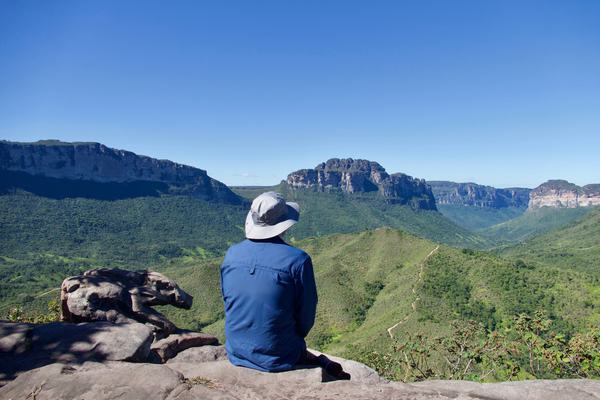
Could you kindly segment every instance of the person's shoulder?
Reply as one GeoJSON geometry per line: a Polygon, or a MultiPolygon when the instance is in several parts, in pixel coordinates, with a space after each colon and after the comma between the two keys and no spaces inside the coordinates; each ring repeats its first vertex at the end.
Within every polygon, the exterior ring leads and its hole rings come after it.
{"type": "Polygon", "coordinates": [[[248,245],[249,240],[247,239],[246,239],[242,241],[234,244],[229,247],[225,255],[224,261],[226,261],[232,257],[234,257],[241,252],[245,251],[244,250],[248,245]]]}
{"type": "Polygon", "coordinates": [[[306,268],[312,268],[312,263],[311,258],[308,253],[301,249],[293,246],[289,245],[289,250],[292,257],[293,261],[290,266],[290,272],[293,276],[297,277],[301,276],[306,268]]]}
{"type": "Polygon", "coordinates": [[[310,257],[308,253],[307,253],[303,250],[297,247],[288,244],[287,249],[287,250],[290,254],[297,262],[297,264],[302,265],[308,260],[310,260],[310,257]]]}

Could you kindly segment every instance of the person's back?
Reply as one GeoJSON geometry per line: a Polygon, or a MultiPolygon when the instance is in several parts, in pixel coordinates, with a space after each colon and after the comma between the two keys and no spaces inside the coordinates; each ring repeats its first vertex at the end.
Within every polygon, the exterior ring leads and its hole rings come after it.
{"type": "Polygon", "coordinates": [[[276,371],[289,370],[304,358],[306,350],[304,338],[313,326],[317,297],[312,265],[310,257],[303,251],[285,243],[279,236],[266,239],[248,239],[231,247],[228,251],[221,268],[221,280],[226,318],[226,347],[230,361],[234,364],[266,371],[276,371]]]}
{"type": "Polygon", "coordinates": [[[233,364],[271,372],[287,370],[306,359],[306,347],[304,338],[313,326],[316,310],[317,296],[311,259],[306,253],[285,243],[280,236],[299,220],[299,206],[295,203],[287,203],[279,193],[268,192],[260,195],[253,201],[245,223],[246,240],[233,246],[228,250],[221,268],[221,284],[225,309],[225,321],[226,347],[229,359],[233,364]]]}

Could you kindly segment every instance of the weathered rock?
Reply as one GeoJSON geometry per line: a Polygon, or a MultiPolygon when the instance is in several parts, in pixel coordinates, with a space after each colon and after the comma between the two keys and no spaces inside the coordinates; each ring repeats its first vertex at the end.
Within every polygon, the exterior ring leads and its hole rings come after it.
{"type": "Polygon", "coordinates": [[[372,382],[359,380],[326,382],[320,368],[308,368],[279,373],[266,373],[234,366],[225,361],[208,362],[176,362],[165,364],[134,364],[122,362],[107,362],[103,363],[87,362],[81,365],[52,364],[26,373],[0,389],[0,399],[35,398],[39,400],[52,399],[141,399],[145,400],[164,399],[176,400],[207,399],[258,399],[263,400],[286,399],[310,400],[335,399],[346,400],[350,399],[383,400],[393,399],[416,400],[470,400],[475,399],[498,400],[593,400],[600,398],[600,381],[584,380],[530,381],[488,384],[460,381],[434,381],[411,384],[392,382],[372,382]]]}
{"type": "Polygon", "coordinates": [[[31,347],[31,342],[33,330],[30,324],[20,323],[13,323],[0,321],[0,354],[4,353],[15,354],[15,355],[23,353],[31,347]]]}
{"type": "Polygon", "coordinates": [[[178,387],[185,390],[186,386],[183,381],[182,375],[171,369],[156,364],[136,364],[120,362],[86,362],[81,365],[67,365],[58,363],[49,365],[24,373],[15,380],[0,389],[0,399],[35,399],[39,400],[72,399],[123,399],[140,400],[165,399],[178,387]]]}
{"type": "Polygon", "coordinates": [[[435,210],[436,206],[434,197],[431,189],[424,180],[416,179],[402,173],[388,174],[380,164],[368,160],[340,159],[335,158],[320,164],[313,169],[302,169],[289,174],[286,182],[290,187],[295,189],[310,188],[321,192],[338,191],[349,193],[373,192],[378,194],[387,201],[391,203],[406,204],[415,208],[435,210]]]}
{"type": "MultiPolygon", "coordinates": [[[[200,169],[166,160],[159,160],[127,151],[110,148],[99,143],[88,143],[80,142],[70,143],[52,140],[29,143],[12,142],[1,140],[0,145],[0,169],[17,187],[28,188],[27,182],[45,178],[46,185],[61,184],[63,180],[69,180],[72,184],[64,186],[75,191],[72,195],[76,197],[91,191],[102,195],[115,190],[142,195],[155,195],[159,193],[183,194],[208,200],[215,200],[235,204],[241,204],[245,202],[241,197],[235,194],[224,184],[208,176],[206,171],[200,169]],[[77,190],[78,186],[86,190],[77,190]]],[[[69,197],[69,193],[64,193],[65,197],[69,197]]]]}
{"type": "Polygon", "coordinates": [[[172,305],[179,308],[189,309],[194,298],[178,287],[174,281],[159,273],[144,270],[140,271],[128,271],[120,269],[94,269],[85,272],[81,275],[65,279],[61,286],[61,302],[62,320],[72,322],[100,321],[121,322],[127,322],[136,321],[150,324],[154,327],[157,338],[161,338],[178,330],[176,326],[163,315],[150,307],[156,305],[172,305]]]}
{"type": "MultiPolygon", "coordinates": [[[[148,358],[153,337],[152,329],[142,324],[136,323],[121,323],[117,324],[105,322],[70,324],[57,322],[46,324],[15,324],[18,330],[25,326],[29,328],[31,333],[23,338],[29,342],[26,351],[18,353],[0,353],[0,381],[6,381],[25,371],[45,365],[57,362],[81,362],[89,360],[144,361],[148,358]]],[[[19,347],[19,343],[14,346],[19,347]]]]}
{"type": "Polygon", "coordinates": [[[227,353],[224,346],[218,346],[208,345],[206,346],[190,348],[182,351],[172,358],[167,361],[167,364],[175,362],[184,362],[201,363],[214,361],[227,360],[227,353]]]}
{"type": "Polygon", "coordinates": [[[600,184],[592,184],[581,187],[564,180],[551,180],[544,183],[533,190],[530,195],[529,208],[532,209],[544,207],[567,208],[574,208],[600,205],[600,184]]]}
{"type": "Polygon", "coordinates": [[[524,208],[528,206],[530,189],[524,188],[510,188],[502,189],[471,183],[458,183],[446,181],[427,181],[431,187],[436,200],[436,204],[441,205],[454,205],[493,208],[497,209],[511,207],[524,208]]]}
{"type": "Polygon", "coordinates": [[[163,363],[177,355],[180,352],[187,349],[201,346],[218,344],[218,340],[216,337],[200,332],[182,331],[177,333],[171,334],[167,337],[153,343],[151,347],[151,352],[163,363]]]}
{"type": "Polygon", "coordinates": [[[449,395],[453,393],[470,396],[467,398],[483,399],[520,400],[524,399],[531,400],[537,399],[544,400],[596,400],[600,398],[600,381],[581,379],[567,379],[563,380],[539,380],[508,382],[489,384],[482,384],[466,381],[427,381],[409,385],[415,388],[438,391],[440,393],[449,395]]]}

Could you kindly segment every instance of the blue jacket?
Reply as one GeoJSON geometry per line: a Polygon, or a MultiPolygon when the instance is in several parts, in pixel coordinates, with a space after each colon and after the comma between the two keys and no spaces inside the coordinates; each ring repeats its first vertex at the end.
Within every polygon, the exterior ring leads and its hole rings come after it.
{"type": "Polygon", "coordinates": [[[229,248],[221,267],[221,284],[225,309],[225,323],[226,345],[229,359],[232,364],[270,372],[289,370],[298,362],[307,348],[304,339],[314,324],[317,300],[317,295],[311,259],[305,252],[287,244],[278,237],[265,240],[245,240],[229,248]]]}

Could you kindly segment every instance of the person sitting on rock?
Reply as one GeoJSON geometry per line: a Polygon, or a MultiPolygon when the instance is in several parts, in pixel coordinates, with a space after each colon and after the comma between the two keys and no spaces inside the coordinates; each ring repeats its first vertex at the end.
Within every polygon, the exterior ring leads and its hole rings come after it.
{"type": "Polygon", "coordinates": [[[343,380],[351,377],[342,370],[341,365],[322,356],[318,357],[306,350],[305,338],[314,324],[317,301],[317,292],[311,258],[307,253],[286,243],[283,239],[283,234],[299,220],[299,204],[285,201],[279,193],[269,192],[260,195],[253,201],[245,222],[246,240],[232,246],[228,249],[221,268],[221,284],[225,310],[225,322],[226,348],[230,362],[235,365],[270,372],[290,370],[299,364],[321,365],[331,374],[343,380]]]}

